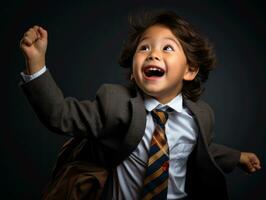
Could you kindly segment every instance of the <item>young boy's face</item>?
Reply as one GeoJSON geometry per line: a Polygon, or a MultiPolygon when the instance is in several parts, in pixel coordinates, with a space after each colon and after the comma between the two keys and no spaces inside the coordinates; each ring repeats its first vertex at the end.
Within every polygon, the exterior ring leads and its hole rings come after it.
{"type": "Polygon", "coordinates": [[[171,30],[164,26],[158,24],[150,27],[144,32],[136,49],[133,59],[133,73],[132,75],[136,83],[141,90],[146,94],[154,97],[162,103],[166,103],[170,101],[181,91],[183,84],[183,80],[193,80],[197,74],[198,70],[190,70],[185,56],[184,52],[180,43],[171,30]]]}

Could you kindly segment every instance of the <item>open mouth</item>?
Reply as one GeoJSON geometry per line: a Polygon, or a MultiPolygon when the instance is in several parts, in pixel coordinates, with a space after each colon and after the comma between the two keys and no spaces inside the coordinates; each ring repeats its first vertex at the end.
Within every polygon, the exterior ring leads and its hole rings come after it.
{"type": "Polygon", "coordinates": [[[159,67],[155,66],[148,66],[144,68],[144,72],[145,76],[150,77],[161,77],[165,74],[165,70],[159,67]]]}

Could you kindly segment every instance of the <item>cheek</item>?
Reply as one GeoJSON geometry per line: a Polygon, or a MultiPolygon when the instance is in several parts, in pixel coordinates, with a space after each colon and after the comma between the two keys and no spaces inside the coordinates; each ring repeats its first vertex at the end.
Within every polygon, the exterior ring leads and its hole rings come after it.
{"type": "Polygon", "coordinates": [[[142,57],[138,55],[135,55],[133,58],[132,66],[133,70],[133,71],[137,71],[137,70],[141,69],[141,68],[143,61],[142,57]]]}
{"type": "Polygon", "coordinates": [[[132,73],[134,78],[136,79],[137,78],[138,80],[138,74],[137,76],[138,72],[138,65],[136,61],[134,60],[133,59],[132,66],[132,73]]]}
{"type": "Polygon", "coordinates": [[[145,61],[146,57],[147,56],[143,53],[136,53],[133,57],[133,63],[135,63],[139,65],[140,65],[145,61]]]}
{"type": "Polygon", "coordinates": [[[134,54],[132,61],[132,67],[134,71],[134,67],[135,69],[138,62],[137,56],[135,55],[134,54]]]}
{"type": "Polygon", "coordinates": [[[137,66],[137,62],[135,58],[136,57],[133,57],[132,66],[132,73],[135,73],[137,66]]]}

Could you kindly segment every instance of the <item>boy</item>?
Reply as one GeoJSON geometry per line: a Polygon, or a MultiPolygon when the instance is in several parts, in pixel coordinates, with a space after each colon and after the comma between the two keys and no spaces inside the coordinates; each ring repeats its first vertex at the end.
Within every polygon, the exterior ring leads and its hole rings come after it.
{"type": "MultiPolygon", "coordinates": [[[[127,87],[119,85],[105,85],[100,88],[94,101],[79,101],[72,97],[64,98],[45,66],[45,54],[47,46],[47,32],[39,26],[35,26],[26,32],[21,41],[21,47],[26,59],[26,70],[23,76],[26,83],[22,85],[24,91],[29,101],[40,119],[50,130],[62,134],[72,134],[77,141],[78,146],[85,141],[85,145],[81,145],[79,159],[69,159],[73,161],[78,160],[86,161],[83,165],[88,166],[92,163],[108,169],[109,175],[102,197],[104,199],[228,199],[225,181],[224,172],[231,172],[237,165],[249,173],[254,172],[260,169],[260,162],[256,155],[252,153],[240,152],[212,142],[212,133],[214,122],[214,117],[211,108],[199,98],[203,91],[203,82],[207,80],[209,72],[213,67],[215,60],[211,47],[187,22],[172,12],[162,12],[144,16],[144,24],[131,23],[132,28],[124,47],[120,61],[120,65],[130,69],[130,78],[133,84],[127,87]]],[[[90,168],[87,172],[93,173],[90,168]]]]}

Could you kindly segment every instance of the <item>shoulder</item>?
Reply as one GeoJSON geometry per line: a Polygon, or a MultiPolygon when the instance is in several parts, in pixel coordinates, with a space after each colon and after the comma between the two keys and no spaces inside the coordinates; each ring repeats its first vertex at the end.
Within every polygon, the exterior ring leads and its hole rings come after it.
{"type": "Polygon", "coordinates": [[[213,109],[210,104],[203,100],[198,100],[198,101],[197,103],[200,108],[209,114],[211,119],[212,119],[213,122],[215,117],[213,109]]]}
{"type": "Polygon", "coordinates": [[[189,107],[191,107],[198,110],[203,110],[213,112],[213,111],[210,105],[205,101],[200,99],[196,101],[193,101],[185,97],[183,97],[184,100],[186,105],[189,107]]]}
{"type": "Polygon", "coordinates": [[[205,119],[209,119],[210,122],[214,123],[215,119],[215,117],[214,112],[212,108],[208,103],[203,100],[201,100],[201,99],[195,102],[187,99],[185,99],[185,102],[189,109],[194,113],[201,113],[202,116],[203,114],[205,119]]]}
{"type": "Polygon", "coordinates": [[[132,91],[133,89],[129,87],[124,85],[114,84],[102,84],[96,94],[96,101],[99,106],[100,111],[101,110],[104,117],[106,123],[105,125],[105,129],[108,130],[112,130],[116,127],[120,126],[120,130],[124,130],[123,128],[127,127],[129,123],[131,115],[132,115],[132,111],[130,108],[130,99],[134,96],[132,91]]]}
{"type": "Polygon", "coordinates": [[[134,97],[136,94],[136,92],[133,87],[124,85],[114,84],[102,84],[96,94],[96,100],[102,107],[106,108],[111,112],[119,112],[124,110],[128,110],[129,106],[130,99],[134,97]]]}
{"type": "Polygon", "coordinates": [[[215,117],[214,112],[212,108],[209,103],[206,102],[202,100],[199,100],[197,103],[201,109],[204,113],[205,119],[205,121],[209,121],[210,125],[210,132],[213,132],[215,121],[215,117]]]}
{"type": "Polygon", "coordinates": [[[131,98],[133,95],[133,89],[128,86],[117,84],[105,84],[101,85],[96,94],[96,98],[107,99],[110,101],[111,100],[117,100],[119,101],[131,98]]]}
{"type": "Polygon", "coordinates": [[[203,100],[198,100],[196,103],[199,108],[200,108],[200,109],[210,112],[213,116],[214,114],[212,107],[211,108],[210,104],[203,100]]]}
{"type": "Polygon", "coordinates": [[[130,95],[130,90],[131,92],[130,88],[124,85],[116,84],[105,84],[101,85],[97,93],[98,94],[107,93],[120,94],[120,93],[124,95],[130,95]]]}

